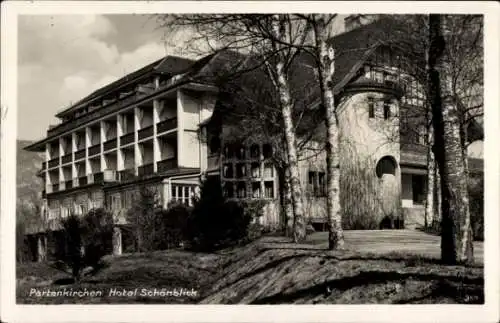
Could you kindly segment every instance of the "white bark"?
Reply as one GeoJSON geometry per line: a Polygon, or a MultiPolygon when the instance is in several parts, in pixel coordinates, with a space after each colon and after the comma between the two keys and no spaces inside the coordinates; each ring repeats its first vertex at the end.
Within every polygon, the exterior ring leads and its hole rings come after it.
{"type": "Polygon", "coordinates": [[[329,226],[329,249],[341,249],[344,245],[339,193],[340,189],[339,148],[339,130],[333,88],[333,79],[335,63],[335,52],[333,47],[327,44],[328,34],[326,19],[325,15],[318,15],[316,18],[316,25],[314,29],[318,56],[320,65],[318,74],[320,79],[321,97],[324,110],[324,119],[326,127],[326,140],[325,144],[327,171],[327,214],[329,226]]]}

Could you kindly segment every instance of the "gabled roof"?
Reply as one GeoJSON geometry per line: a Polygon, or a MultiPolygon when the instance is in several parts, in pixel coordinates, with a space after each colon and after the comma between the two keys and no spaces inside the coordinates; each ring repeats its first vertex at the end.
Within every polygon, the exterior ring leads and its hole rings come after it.
{"type": "Polygon", "coordinates": [[[105,86],[98,89],[74,104],[70,107],[56,114],[57,117],[61,117],[76,109],[82,105],[89,103],[93,100],[121,87],[132,83],[142,77],[148,76],[155,72],[162,74],[173,75],[181,73],[190,68],[195,61],[185,58],[168,55],[133,72],[105,86]]]}

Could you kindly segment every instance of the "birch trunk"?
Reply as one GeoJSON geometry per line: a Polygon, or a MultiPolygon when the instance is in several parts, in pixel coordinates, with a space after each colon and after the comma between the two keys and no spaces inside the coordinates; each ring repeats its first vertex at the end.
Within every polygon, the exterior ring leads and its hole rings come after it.
{"type": "Polygon", "coordinates": [[[450,94],[449,87],[442,55],[444,50],[445,42],[442,32],[441,15],[431,14],[429,19],[430,31],[429,67],[429,94],[430,92],[435,134],[435,151],[441,177],[442,200],[441,243],[441,257],[443,262],[451,264],[462,263],[468,263],[473,261],[472,234],[467,188],[466,167],[464,160],[459,113],[457,107],[450,94]]]}
{"type": "MultiPolygon", "coordinates": [[[[292,117],[292,103],[288,78],[287,72],[285,68],[286,60],[283,51],[280,51],[280,46],[277,46],[278,51],[275,56],[275,62],[276,84],[279,96],[284,127],[284,132],[290,172],[290,189],[292,197],[294,215],[293,242],[298,242],[305,239],[305,217],[302,198],[303,197],[298,164],[297,149],[296,151],[297,143],[292,117]]],[[[277,39],[286,39],[286,30],[284,20],[278,15],[274,15],[272,21],[272,30],[273,36],[277,39]]]]}
{"type": "Polygon", "coordinates": [[[435,195],[435,177],[436,173],[435,168],[435,159],[434,154],[432,150],[433,142],[434,144],[432,126],[427,128],[426,140],[427,148],[427,190],[425,207],[424,224],[427,229],[430,220],[432,224],[435,217],[435,195]]]}
{"type": "Polygon", "coordinates": [[[329,250],[344,248],[344,243],[340,205],[339,191],[340,183],[339,156],[339,130],[333,88],[333,81],[335,57],[335,53],[333,47],[327,44],[328,33],[325,15],[318,15],[316,22],[315,35],[315,39],[320,63],[319,70],[320,85],[326,130],[326,140],[325,144],[327,171],[327,215],[329,227],[329,250]]]}

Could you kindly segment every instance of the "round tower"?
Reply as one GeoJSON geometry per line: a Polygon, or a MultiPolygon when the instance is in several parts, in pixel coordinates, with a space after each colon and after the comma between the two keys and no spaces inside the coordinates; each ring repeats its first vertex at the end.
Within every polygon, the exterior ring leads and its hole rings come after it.
{"type": "Polygon", "coordinates": [[[338,111],[340,150],[340,195],[344,227],[350,229],[398,228],[402,226],[401,219],[401,184],[400,155],[399,100],[401,93],[396,84],[384,74],[384,78],[379,79],[362,76],[345,87],[339,98],[338,111]]]}

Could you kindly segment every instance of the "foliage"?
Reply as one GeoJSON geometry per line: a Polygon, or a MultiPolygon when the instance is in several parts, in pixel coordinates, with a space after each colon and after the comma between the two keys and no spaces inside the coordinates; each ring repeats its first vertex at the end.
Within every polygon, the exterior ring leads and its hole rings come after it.
{"type": "Polygon", "coordinates": [[[187,220],[190,213],[190,208],[185,206],[184,204],[176,203],[171,203],[166,210],[157,210],[156,217],[157,225],[153,233],[155,238],[155,244],[154,246],[156,250],[160,250],[179,247],[183,241],[183,236],[187,220]]]}
{"type": "MultiPolygon", "coordinates": [[[[200,196],[195,202],[194,207],[188,219],[185,233],[185,237],[191,249],[202,251],[212,251],[236,244],[245,240],[249,237],[249,226],[255,216],[258,216],[258,209],[261,202],[239,202],[226,200],[222,193],[220,180],[216,177],[209,177],[201,184],[200,196]]],[[[256,226],[254,226],[251,232],[253,236],[256,236],[256,226]]]]}
{"type": "Polygon", "coordinates": [[[469,196],[470,214],[473,233],[474,240],[478,240],[483,241],[484,239],[484,177],[482,176],[477,179],[473,179],[469,181],[469,196]]]}
{"type": "Polygon", "coordinates": [[[157,243],[156,231],[158,222],[158,212],[160,208],[157,191],[144,185],[139,188],[137,199],[130,210],[129,209],[126,215],[128,223],[134,237],[137,247],[137,251],[142,252],[155,250],[157,243]]]}
{"type": "Polygon", "coordinates": [[[101,259],[112,250],[112,242],[113,222],[112,215],[103,209],[92,209],[87,214],[82,217],[77,215],[71,215],[65,218],[61,219],[62,233],[66,252],[58,254],[58,260],[55,265],[60,269],[70,271],[75,281],[79,281],[85,269],[90,268],[87,274],[94,274],[104,267],[105,263],[101,259]]]}

